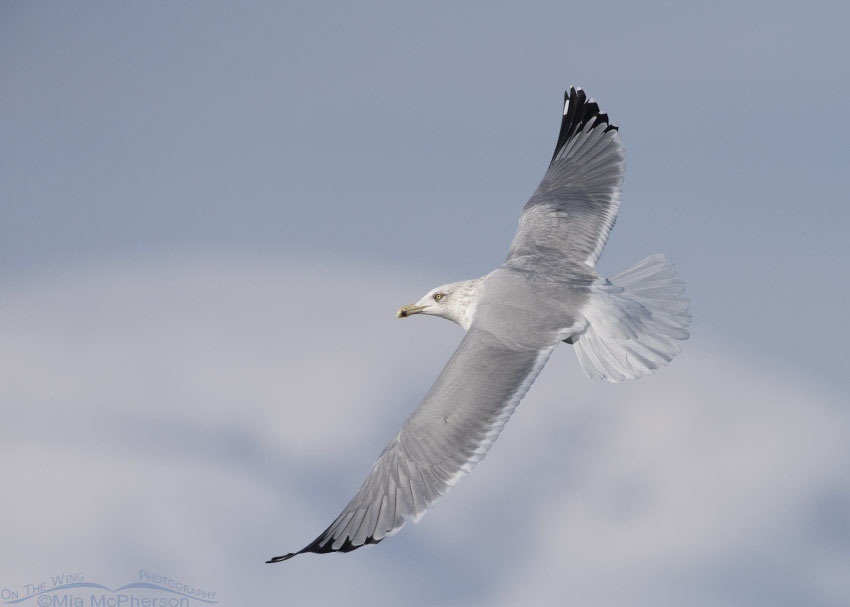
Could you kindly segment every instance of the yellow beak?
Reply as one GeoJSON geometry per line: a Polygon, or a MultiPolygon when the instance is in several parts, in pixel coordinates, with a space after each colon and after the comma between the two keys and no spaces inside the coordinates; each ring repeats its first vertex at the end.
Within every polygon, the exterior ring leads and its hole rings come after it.
{"type": "Polygon", "coordinates": [[[397,314],[397,318],[404,318],[409,316],[415,314],[419,313],[427,307],[425,306],[418,306],[414,304],[410,304],[402,307],[398,310],[397,314]]]}

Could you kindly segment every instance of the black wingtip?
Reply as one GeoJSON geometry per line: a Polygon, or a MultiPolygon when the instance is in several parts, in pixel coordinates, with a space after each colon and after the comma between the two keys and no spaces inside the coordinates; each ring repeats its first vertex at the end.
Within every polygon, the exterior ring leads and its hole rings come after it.
{"type": "Polygon", "coordinates": [[[273,557],[270,560],[266,561],[266,564],[276,563],[285,561],[301,553],[290,553],[285,555],[273,557]]]}
{"type": "Polygon", "coordinates": [[[591,128],[605,124],[605,132],[619,129],[616,125],[610,123],[607,114],[601,111],[597,103],[588,97],[580,87],[572,86],[564,94],[563,118],[557,143],[552,158],[552,162],[557,157],[558,153],[574,135],[592,121],[591,128]]]}
{"type": "Polygon", "coordinates": [[[327,531],[310,544],[301,550],[296,552],[274,557],[267,561],[266,564],[282,562],[290,559],[298,555],[308,553],[325,554],[333,552],[347,553],[368,545],[374,545],[381,542],[384,538],[377,540],[371,536],[367,537],[363,544],[354,545],[350,540],[350,538],[346,538],[342,545],[337,548],[333,548],[333,543],[326,536],[327,531]]]}

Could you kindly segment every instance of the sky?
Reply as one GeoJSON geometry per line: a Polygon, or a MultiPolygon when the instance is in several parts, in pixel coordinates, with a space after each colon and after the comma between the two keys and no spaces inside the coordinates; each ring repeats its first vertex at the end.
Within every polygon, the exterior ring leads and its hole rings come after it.
{"type": "Polygon", "coordinates": [[[0,492],[0,593],[71,570],[114,589],[146,569],[216,590],[224,606],[285,600],[295,604],[513,604],[567,600],[579,605],[841,605],[850,602],[845,572],[850,564],[850,380],[847,373],[848,223],[850,48],[843,29],[850,12],[840,3],[428,3],[301,4],[286,2],[5,2],[0,7],[0,467],[6,490],[0,492]],[[588,381],[568,347],[558,349],[485,461],[425,518],[379,545],[343,556],[305,556],[274,567],[262,561],[303,546],[324,529],[354,492],[385,444],[426,391],[461,338],[462,329],[433,317],[396,321],[394,311],[436,285],[486,274],[503,261],[522,206],[543,174],[555,143],[564,88],[580,84],[619,125],[628,157],[620,214],[597,269],[611,276],[656,251],[675,261],[692,303],[692,337],[668,368],[636,382],[612,385],[588,381]]]}

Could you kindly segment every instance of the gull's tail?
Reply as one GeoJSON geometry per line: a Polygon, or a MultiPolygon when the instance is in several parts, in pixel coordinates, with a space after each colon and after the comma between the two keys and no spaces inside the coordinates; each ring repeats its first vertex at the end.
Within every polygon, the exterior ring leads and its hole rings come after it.
{"type": "Polygon", "coordinates": [[[677,341],[688,339],[691,316],[688,311],[689,302],[684,296],[684,283],[675,276],[675,267],[660,254],[655,254],[609,280],[601,280],[594,284],[592,295],[583,313],[588,323],[584,331],[571,337],[582,368],[590,378],[617,382],[653,373],[656,369],[668,363],[681,349],[677,341]]]}

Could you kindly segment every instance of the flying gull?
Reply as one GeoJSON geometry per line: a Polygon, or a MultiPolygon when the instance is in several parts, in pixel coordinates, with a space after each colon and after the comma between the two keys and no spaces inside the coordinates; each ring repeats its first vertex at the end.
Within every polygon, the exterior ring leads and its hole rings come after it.
{"type": "Polygon", "coordinates": [[[409,518],[416,522],[485,456],[556,346],[563,342],[573,345],[582,369],[592,379],[616,382],[651,374],[681,351],[677,341],[687,339],[690,320],[683,282],[676,278],[674,266],[657,253],[611,279],[602,278],[594,269],[617,216],[626,158],[617,127],[579,87],[565,91],[562,121],[553,157],[542,180],[520,215],[518,229],[503,265],[485,276],[433,288],[415,303],[399,309],[398,318],[424,313],[449,319],[466,329],[465,336],[428,393],[384,449],[357,494],[324,532],[300,551],[272,558],[269,563],[283,561],[302,553],[348,552],[396,534],[409,518]]]}

